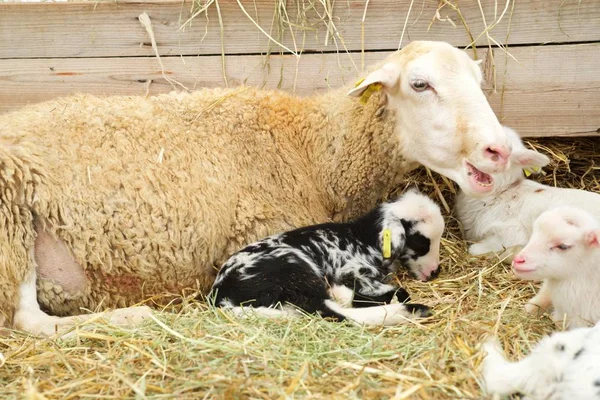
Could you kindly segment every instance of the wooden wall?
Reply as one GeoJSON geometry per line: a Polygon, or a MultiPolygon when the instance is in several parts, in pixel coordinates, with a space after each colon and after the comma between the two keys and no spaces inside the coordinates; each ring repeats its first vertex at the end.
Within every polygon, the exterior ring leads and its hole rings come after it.
{"type": "Polygon", "coordinates": [[[31,103],[75,92],[101,94],[155,94],[175,89],[163,76],[148,34],[137,18],[143,12],[149,14],[166,75],[190,89],[247,83],[292,91],[302,95],[326,90],[356,80],[364,65],[377,61],[398,48],[403,30],[403,44],[419,39],[442,40],[464,47],[472,43],[465,25],[477,40],[477,57],[485,59],[486,89],[491,103],[503,122],[530,136],[565,136],[600,135],[600,0],[521,0],[507,3],[503,1],[411,0],[288,0],[284,11],[275,9],[282,1],[260,0],[221,0],[212,2],[206,11],[185,25],[198,5],[186,0],[118,0],[101,2],[35,3],[0,3],[0,113],[31,103]],[[492,39],[507,45],[510,55],[498,47],[489,48],[484,24],[492,28],[488,32],[492,39]],[[270,41],[256,24],[289,49],[302,54],[299,58],[270,41]],[[451,6],[460,5],[460,16],[451,6]],[[226,54],[223,74],[222,53],[226,54]]]}

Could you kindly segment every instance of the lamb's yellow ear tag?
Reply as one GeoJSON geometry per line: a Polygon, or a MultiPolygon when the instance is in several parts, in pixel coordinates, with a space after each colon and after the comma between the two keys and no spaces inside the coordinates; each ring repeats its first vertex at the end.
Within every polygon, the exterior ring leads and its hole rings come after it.
{"type": "Polygon", "coordinates": [[[532,175],[533,173],[537,173],[541,172],[541,168],[536,166],[534,167],[532,167],[524,168],[523,171],[526,177],[528,177],[532,175]]]}
{"type": "Polygon", "coordinates": [[[391,257],[391,230],[386,228],[383,232],[383,251],[382,249],[383,257],[387,259],[391,257]]]}

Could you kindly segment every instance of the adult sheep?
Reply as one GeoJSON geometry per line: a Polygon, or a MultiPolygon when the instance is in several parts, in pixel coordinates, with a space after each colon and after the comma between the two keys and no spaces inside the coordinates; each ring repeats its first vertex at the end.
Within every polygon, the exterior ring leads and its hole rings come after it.
{"type": "MultiPolygon", "coordinates": [[[[5,324],[34,333],[49,334],[59,325],[71,325],[81,309],[127,307],[155,295],[180,292],[187,287],[208,290],[221,263],[238,248],[269,234],[319,222],[344,220],[370,209],[412,169],[420,163],[454,180],[469,194],[492,190],[489,174],[505,170],[510,152],[509,142],[480,88],[482,76],[479,66],[462,51],[440,42],[414,42],[381,63],[356,88],[346,88],[303,99],[281,92],[249,88],[201,90],[190,93],[174,93],[152,97],[98,97],[78,95],[34,105],[0,116],[0,309],[5,324]],[[376,93],[364,104],[363,100],[366,89],[376,93]]],[[[146,315],[147,308],[116,310],[112,315],[115,324],[146,315]]]]}

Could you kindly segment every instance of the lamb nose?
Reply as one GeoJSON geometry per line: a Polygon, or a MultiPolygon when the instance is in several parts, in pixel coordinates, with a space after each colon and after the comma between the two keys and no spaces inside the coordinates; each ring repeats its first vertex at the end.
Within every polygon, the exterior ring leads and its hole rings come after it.
{"type": "Polygon", "coordinates": [[[521,256],[520,256],[513,258],[513,264],[521,264],[525,263],[525,258],[521,256]]]}
{"type": "Polygon", "coordinates": [[[485,153],[488,158],[494,162],[505,164],[507,162],[510,155],[510,151],[507,147],[503,146],[496,145],[492,145],[485,148],[485,153]]]}
{"type": "Polygon", "coordinates": [[[438,277],[440,273],[441,269],[439,266],[434,270],[432,271],[427,279],[428,281],[431,280],[432,280],[438,277]]]}

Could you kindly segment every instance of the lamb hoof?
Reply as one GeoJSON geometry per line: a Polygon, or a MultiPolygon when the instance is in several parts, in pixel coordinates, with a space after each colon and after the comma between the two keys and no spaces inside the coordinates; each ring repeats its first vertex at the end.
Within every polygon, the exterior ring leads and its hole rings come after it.
{"type": "Polygon", "coordinates": [[[142,321],[148,318],[152,313],[152,309],[147,306],[136,306],[138,307],[133,307],[115,310],[110,317],[110,322],[116,325],[123,326],[127,326],[131,327],[139,325],[142,321]]]}
{"type": "Polygon", "coordinates": [[[477,256],[487,254],[491,252],[489,248],[487,248],[484,244],[478,243],[476,243],[468,247],[468,253],[473,256],[477,256]]]}
{"type": "Polygon", "coordinates": [[[396,297],[399,303],[405,303],[409,301],[410,301],[410,297],[408,293],[405,289],[399,287],[395,294],[396,297]]]}
{"type": "Polygon", "coordinates": [[[537,315],[539,314],[541,310],[539,306],[537,304],[530,302],[528,302],[524,307],[525,312],[528,314],[537,315]]]}
{"type": "Polygon", "coordinates": [[[417,317],[426,318],[432,316],[433,314],[431,310],[428,306],[420,304],[405,304],[406,310],[410,313],[417,317]]]}
{"type": "Polygon", "coordinates": [[[485,341],[483,345],[483,349],[487,354],[486,353],[486,358],[490,356],[498,355],[502,355],[502,357],[504,353],[500,342],[497,337],[491,337],[485,341]]]}

